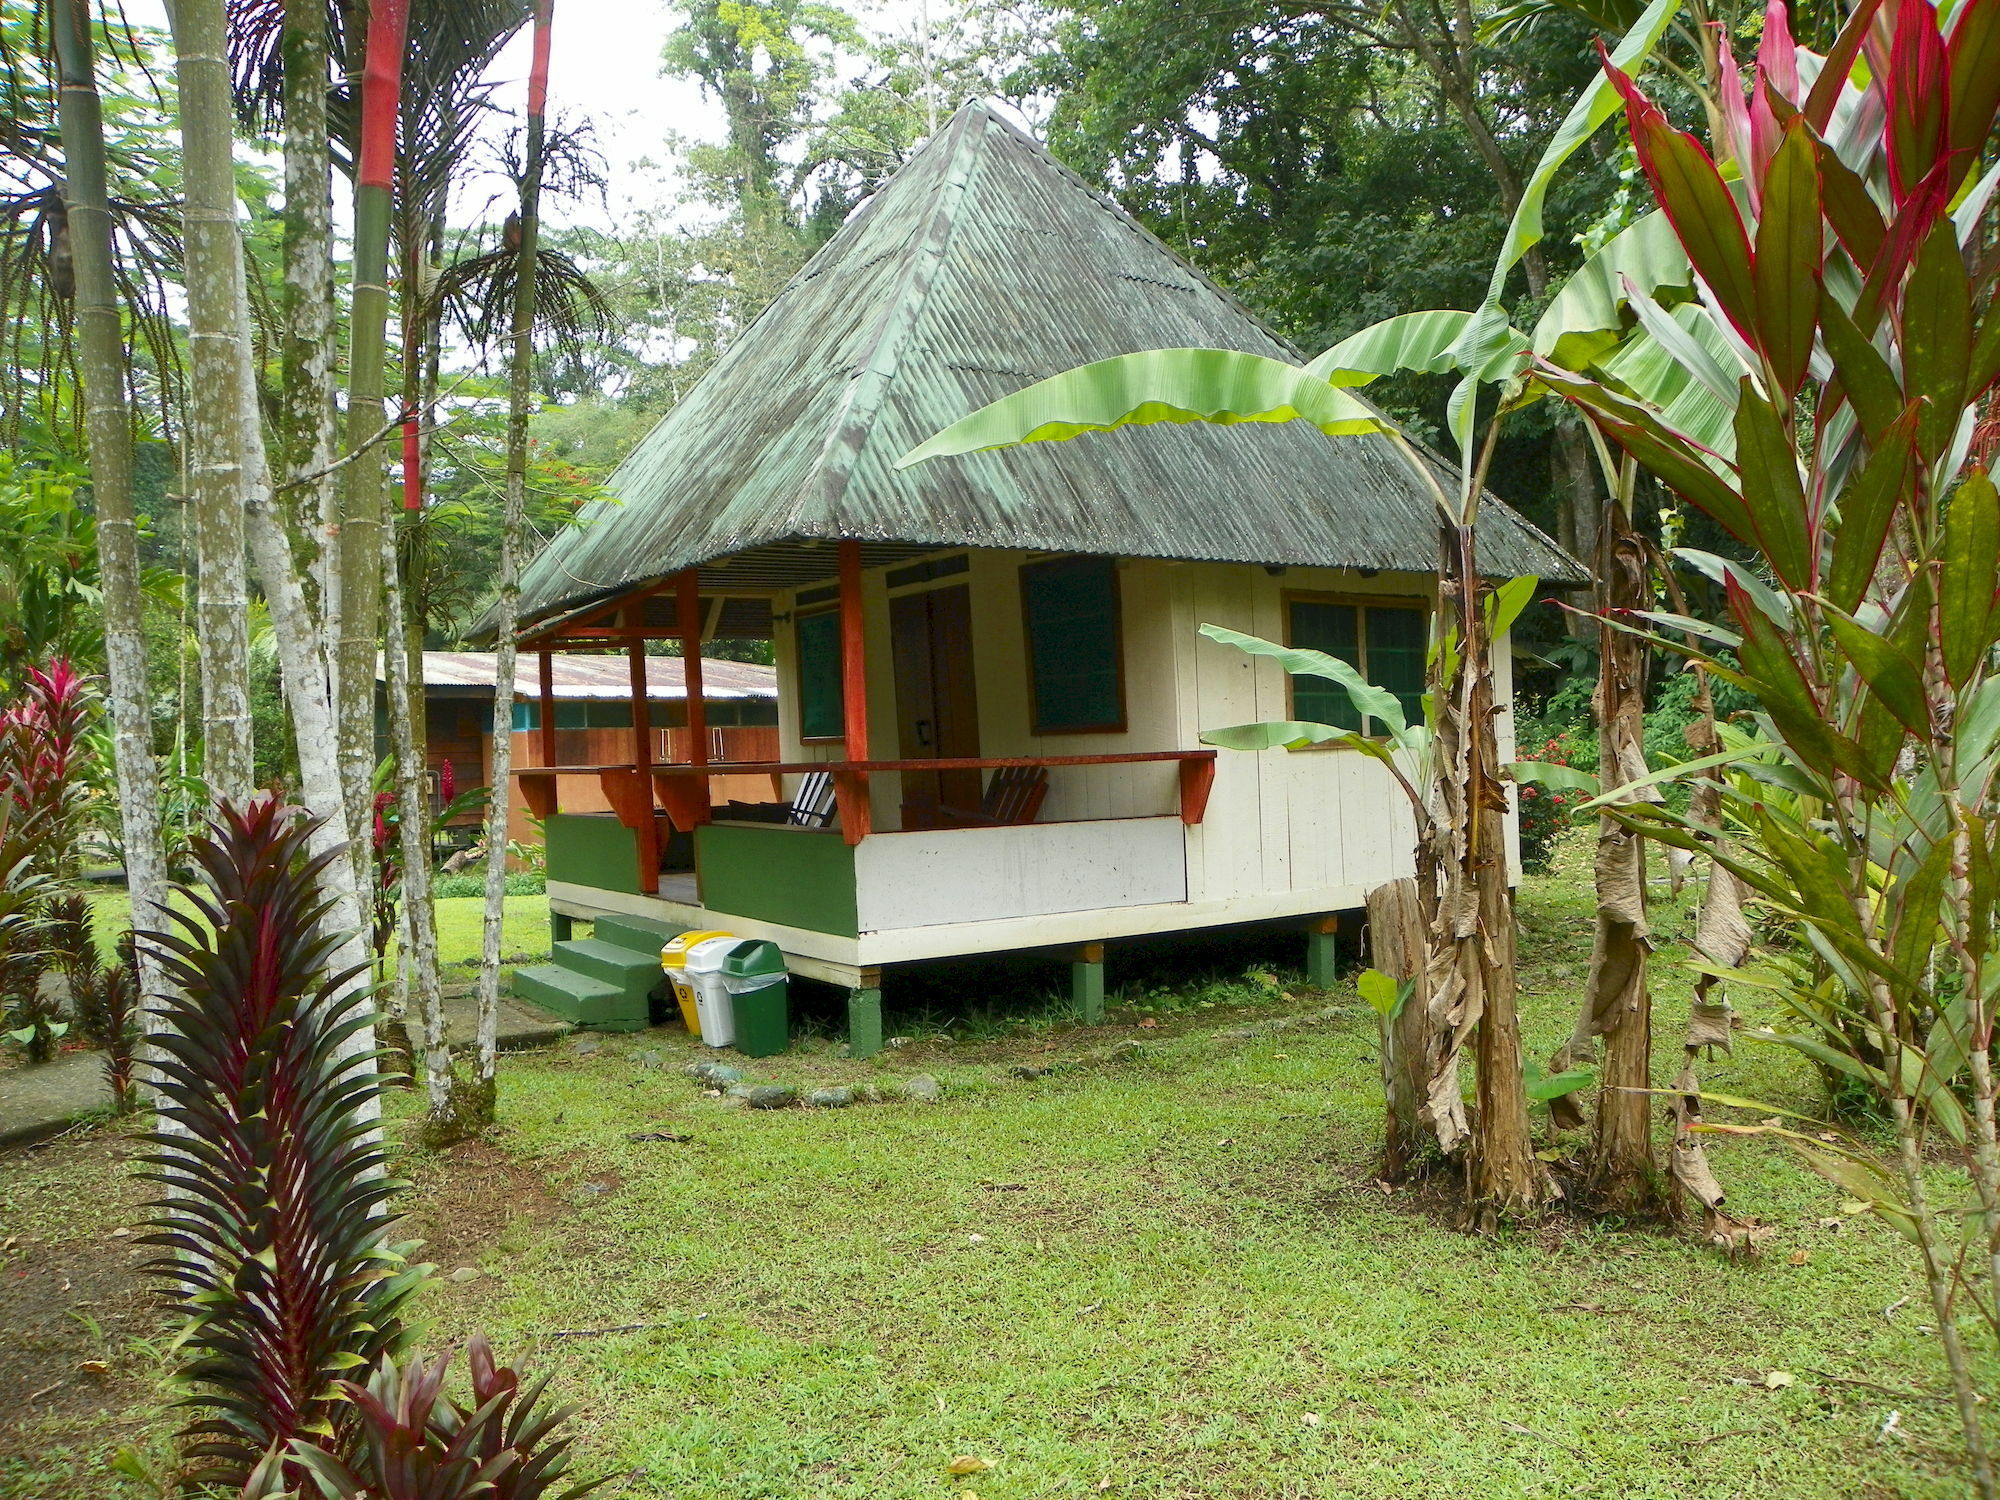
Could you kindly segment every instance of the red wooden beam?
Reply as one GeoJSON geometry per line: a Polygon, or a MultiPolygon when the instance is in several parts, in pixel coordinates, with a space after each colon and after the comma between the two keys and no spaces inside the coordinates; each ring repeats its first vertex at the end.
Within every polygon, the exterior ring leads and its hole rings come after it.
{"type": "MultiPolygon", "coordinates": [[[[637,773],[632,779],[643,792],[646,812],[635,829],[638,838],[639,884],[642,894],[656,894],[658,889],[659,857],[657,822],[652,815],[652,777],[650,700],[644,643],[634,639],[628,649],[632,701],[633,770],[637,773]]],[[[606,791],[610,791],[610,778],[606,776],[606,791]]]]}
{"type": "Polygon", "coordinates": [[[708,744],[702,669],[702,625],[698,570],[690,568],[679,575],[676,588],[678,622],[681,636],[690,767],[699,770],[708,764],[708,744]]]}
{"type": "MultiPolygon", "coordinates": [[[[838,563],[843,701],[844,758],[849,764],[868,761],[868,711],[860,547],[858,539],[842,539],[838,545],[838,563]]],[[[849,845],[856,844],[872,830],[872,807],[866,771],[835,773],[836,797],[844,838],[849,845]]]]}
{"type": "Polygon", "coordinates": [[[1199,825],[1203,820],[1216,770],[1216,761],[1212,752],[1207,758],[1181,760],[1179,767],[1180,801],[1180,814],[1184,825],[1199,825]]]}
{"type": "Polygon", "coordinates": [[[539,687],[539,735],[543,766],[554,766],[558,761],[556,736],[553,653],[545,648],[538,653],[539,687]]]}

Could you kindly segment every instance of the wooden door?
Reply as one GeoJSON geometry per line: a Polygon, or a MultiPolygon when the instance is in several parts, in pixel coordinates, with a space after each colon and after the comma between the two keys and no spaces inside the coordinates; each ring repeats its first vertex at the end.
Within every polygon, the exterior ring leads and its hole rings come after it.
{"type": "MultiPolygon", "coordinates": [[[[891,598],[892,653],[899,726],[899,754],[906,759],[976,757],[980,755],[969,587],[960,585],[891,598]]],[[[977,768],[902,774],[904,827],[934,828],[954,822],[953,813],[976,813],[981,801],[982,775],[977,768]]]]}

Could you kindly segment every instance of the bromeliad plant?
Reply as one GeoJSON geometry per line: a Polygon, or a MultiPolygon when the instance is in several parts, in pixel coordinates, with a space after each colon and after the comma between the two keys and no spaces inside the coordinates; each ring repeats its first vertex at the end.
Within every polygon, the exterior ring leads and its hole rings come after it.
{"type": "Polygon", "coordinates": [[[193,1349],[187,1401],[200,1415],[184,1433],[203,1480],[241,1485],[266,1453],[303,1441],[338,1449],[355,1419],[336,1383],[395,1357],[406,1341],[402,1309],[430,1268],[410,1264],[411,1245],[394,1242],[386,1204],[397,1189],[371,1121],[380,1086],[370,1058],[343,1045],[372,1024],[372,1006],[353,1003],[353,972],[328,972],[345,934],[327,931],[333,905],[319,879],[340,850],[309,857],[312,820],[266,797],[242,809],[219,807],[210,833],[190,843],[201,883],[180,888],[188,912],[174,911],[179,932],[146,936],[171,984],[158,1035],[159,1128],[147,1175],[164,1189],[149,1240],[169,1252],[151,1265],[168,1304],[187,1319],[181,1342],[193,1349]]]}
{"type": "Polygon", "coordinates": [[[1687,302],[1670,312],[1641,295],[1633,302],[1687,402],[1600,368],[1592,380],[1548,364],[1540,377],[1617,445],[1756,556],[1759,567],[1722,564],[1729,619],[1719,626],[1646,610],[1621,621],[1756,696],[1772,759],[1745,758],[1723,787],[1723,812],[1740,838],[1720,845],[1704,823],[1658,806],[1616,805],[1614,815],[1649,837],[1710,852],[1770,911],[1788,920],[1815,962],[1775,970],[1792,1012],[1817,1024],[1777,1038],[1866,1086],[1894,1126],[1887,1160],[1804,1135],[1791,1138],[1808,1159],[1918,1247],[1980,1495],[2000,1495],[1960,1316],[1969,1310],[2000,1331],[2000,1158],[1992,1052],[2000,976],[1994,921],[2000,910],[2000,606],[2000,493],[1968,456],[1979,404],[2000,375],[1989,222],[2000,168],[1979,169],[2000,109],[2000,0],[1864,0],[1823,59],[1793,45],[1774,5],[1748,97],[1723,101],[1734,181],[1619,68],[1611,65],[1642,167],[1694,277],[1687,302]],[[1964,1198],[1926,1175],[1927,1157],[1942,1147],[1961,1163],[1964,1198]]]}
{"type": "MultiPolygon", "coordinates": [[[[342,1457],[310,1444],[295,1442],[290,1455],[320,1500],[578,1500],[607,1483],[610,1476],[563,1485],[570,1472],[569,1439],[551,1439],[571,1409],[540,1410],[548,1376],[525,1378],[518,1370],[498,1365],[484,1336],[475,1336],[469,1344],[470,1404],[461,1404],[443,1390],[452,1357],[449,1352],[428,1363],[415,1355],[403,1367],[384,1362],[365,1383],[340,1381],[340,1391],[354,1409],[351,1451],[342,1457]]],[[[244,1500],[275,1500],[301,1491],[286,1489],[282,1463],[274,1452],[244,1489],[244,1500]]]]}

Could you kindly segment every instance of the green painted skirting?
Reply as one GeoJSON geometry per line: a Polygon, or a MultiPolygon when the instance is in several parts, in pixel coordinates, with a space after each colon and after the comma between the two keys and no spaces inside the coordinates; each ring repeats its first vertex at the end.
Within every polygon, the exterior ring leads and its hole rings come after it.
{"type": "MultiPolygon", "coordinates": [[[[852,937],[858,935],[854,852],[837,834],[746,824],[709,824],[696,829],[695,846],[701,905],[719,917],[742,916],[818,932],[852,937]]],[[[552,851],[550,868],[553,879],[555,867],[552,851]]]]}
{"type": "Polygon", "coordinates": [[[545,826],[546,867],[548,879],[632,894],[640,894],[637,842],[635,833],[611,815],[557,814],[547,819],[545,826]]]}

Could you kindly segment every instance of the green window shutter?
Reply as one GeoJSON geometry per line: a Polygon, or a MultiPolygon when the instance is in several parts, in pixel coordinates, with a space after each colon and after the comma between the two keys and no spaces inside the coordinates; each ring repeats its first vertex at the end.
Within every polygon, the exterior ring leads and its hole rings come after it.
{"type": "MultiPolygon", "coordinates": [[[[1423,723],[1422,698],[1426,684],[1427,629],[1424,611],[1405,607],[1371,607],[1366,610],[1366,655],[1370,682],[1394,694],[1401,703],[1407,724],[1423,723]]],[[[1381,725],[1370,725],[1379,733],[1381,725]]]]}
{"type": "Polygon", "coordinates": [[[843,679],[840,646],[840,617],[837,610],[798,617],[796,623],[797,665],[800,711],[800,732],[803,739],[837,739],[844,735],[843,679]]]}
{"type": "Polygon", "coordinates": [[[1076,557],[1024,565],[1020,576],[1029,661],[1034,733],[1123,732],[1125,725],[1120,608],[1116,566],[1110,558],[1076,557]]]}
{"type": "MultiPolygon", "coordinates": [[[[1352,605],[1296,599],[1289,604],[1289,644],[1294,647],[1320,651],[1360,668],[1361,662],[1357,632],[1359,611],[1352,605]]],[[[1363,723],[1344,688],[1329,679],[1307,675],[1292,676],[1293,718],[1358,732],[1363,723]]]]}

